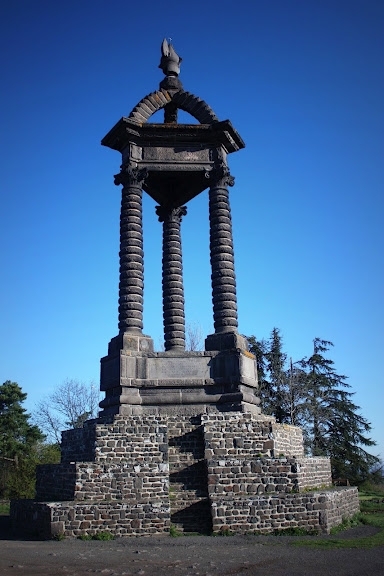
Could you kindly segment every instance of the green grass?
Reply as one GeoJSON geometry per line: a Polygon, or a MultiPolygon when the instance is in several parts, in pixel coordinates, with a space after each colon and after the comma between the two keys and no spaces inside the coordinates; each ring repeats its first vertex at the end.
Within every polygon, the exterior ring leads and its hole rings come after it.
{"type": "Polygon", "coordinates": [[[93,540],[100,541],[107,541],[114,540],[115,536],[111,533],[106,531],[102,531],[93,535],[87,534],[83,534],[79,536],[79,539],[85,541],[93,540]]]}
{"type": "Polygon", "coordinates": [[[307,540],[301,540],[292,543],[292,545],[301,546],[310,546],[318,548],[364,548],[366,549],[384,545],[384,514],[376,515],[369,515],[364,515],[365,524],[371,525],[380,529],[380,531],[371,536],[341,540],[342,539],[333,539],[307,540]]]}
{"type": "Polygon", "coordinates": [[[364,513],[384,513],[384,498],[376,499],[372,498],[368,500],[362,500],[360,504],[361,510],[364,513]]]}
{"type": "Polygon", "coordinates": [[[178,537],[182,536],[182,533],[177,530],[175,526],[171,524],[169,531],[170,536],[176,538],[174,537],[178,537]]]}
{"type": "Polygon", "coordinates": [[[271,535],[278,536],[317,536],[319,533],[315,531],[310,531],[300,527],[293,527],[291,528],[282,529],[274,530],[271,534],[271,535]]]}
{"type": "Polygon", "coordinates": [[[333,535],[338,533],[349,529],[356,526],[366,523],[362,521],[362,517],[360,513],[356,513],[352,518],[343,519],[342,523],[337,526],[333,527],[330,531],[330,534],[333,535]]]}

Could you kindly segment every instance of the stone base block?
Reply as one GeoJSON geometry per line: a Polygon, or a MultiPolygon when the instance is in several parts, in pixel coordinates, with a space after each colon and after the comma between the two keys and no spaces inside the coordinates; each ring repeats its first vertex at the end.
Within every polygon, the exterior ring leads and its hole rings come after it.
{"type": "Polygon", "coordinates": [[[210,335],[208,335],[205,341],[205,351],[221,351],[237,349],[244,351],[248,351],[248,344],[247,339],[243,336],[237,333],[233,332],[226,332],[222,333],[217,333],[210,335]]]}
{"type": "MultiPolygon", "coordinates": [[[[256,362],[254,356],[239,347],[217,351],[188,352],[182,351],[154,352],[145,337],[122,334],[111,341],[108,356],[101,359],[101,390],[106,392],[106,398],[99,404],[102,409],[101,416],[117,414],[124,415],[150,413],[174,414],[177,407],[182,407],[181,413],[191,413],[191,406],[196,407],[196,412],[219,411],[244,411],[244,406],[253,406],[252,411],[258,414],[257,377],[256,362]]],[[[241,335],[226,335],[232,341],[232,336],[241,339],[241,335]]]]}

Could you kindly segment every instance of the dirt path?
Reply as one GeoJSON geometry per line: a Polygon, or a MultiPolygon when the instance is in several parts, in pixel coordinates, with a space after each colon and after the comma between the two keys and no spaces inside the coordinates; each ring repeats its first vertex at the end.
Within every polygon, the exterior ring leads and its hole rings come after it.
{"type": "MultiPolygon", "coordinates": [[[[320,550],[312,548],[291,546],[292,537],[271,537],[249,536],[214,537],[195,536],[174,538],[168,536],[125,538],[105,542],[72,540],[56,541],[32,541],[12,539],[6,521],[2,519],[0,530],[0,575],[27,576],[79,576],[97,574],[108,576],[187,576],[251,576],[255,575],[274,576],[384,576],[384,546],[368,550],[348,549],[332,549],[320,550]]],[[[342,538],[367,535],[374,529],[368,526],[353,529],[342,534],[342,538]]]]}

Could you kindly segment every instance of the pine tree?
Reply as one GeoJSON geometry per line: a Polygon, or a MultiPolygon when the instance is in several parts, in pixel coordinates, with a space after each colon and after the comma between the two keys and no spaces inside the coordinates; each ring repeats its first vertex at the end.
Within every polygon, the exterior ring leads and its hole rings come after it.
{"type": "Polygon", "coordinates": [[[264,340],[259,341],[253,336],[248,338],[250,350],[256,357],[258,369],[259,391],[263,413],[275,416],[278,422],[293,424],[303,428],[307,453],[316,456],[330,456],[333,478],[348,479],[351,484],[360,483],[375,476],[380,477],[380,462],[379,458],[367,452],[365,448],[376,444],[368,435],[371,429],[370,423],[359,413],[360,409],[353,401],[353,394],[345,376],[337,373],[333,361],[325,355],[334,344],[316,337],[313,342],[313,355],[294,363],[290,360],[290,367],[286,369],[286,355],[283,351],[280,331],[274,328],[268,341],[264,340]]]}
{"type": "Polygon", "coordinates": [[[306,360],[301,361],[301,366],[306,372],[306,423],[304,427],[306,434],[306,443],[311,454],[315,456],[331,456],[332,473],[334,478],[342,477],[348,479],[352,483],[362,482],[368,478],[373,466],[379,463],[379,459],[365,451],[362,446],[372,446],[376,443],[365,435],[372,429],[369,422],[359,414],[360,407],[352,402],[353,393],[346,390],[350,387],[346,380],[346,376],[338,374],[335,369],[333,361],[325,357],[325,353],[333,346],[332,342],[314,338],[314,348],[312,356],[306,360]]]}
{"type": "Polygon", "coordinates": [[[271,395],[272,393],[270,383],[267,378],[267,368],[266,364],[267,362],[266,356],[268,349],[268,345],[267,341],[263,339],[258,341],[255,336],[247,337],[249,347],[249,351],[254,355],[256,359],[258,378],[258,392],[260,399],[260,407],[264,415],[265,414],[271,414],[271,395]]]}
{"type": "Polygon", "coordinates": [[[261,402],[262,413],[275,416],[277,422],[289,422],[289,412],[287,407],[288,399],[288,376],[285,367],[287,356],[282,349],[283,346],[279,328],[274,328],[271,333],[269,340],[262,340],[258,341],[254,336],[248,337],[249,349],[256,357],[258,373],[259,391],[261,402]]]}
{"type": "Polygon", "coordinates": [[[0,388],[0,462],[2,466],[2,473],[0,479],[0,497],[33,497],[34,488],[33,488],[37,446],[45,438],[37,426],[30,423],[30,416],[22,406],[27,396],[15,382],[7,381],[0,388]]]}
{"type": "Polygon", "coordinates": [[[287,396],[287,373],[285,368],[287,356],[282,350],[282,337],[278,328],[273,328],[270,336],[269,343],[268,352],[266,353],[267,367],[269,378],[271,393],[271,412],[279,423],[284,423],[288,421],[288,413],[286,404],[287,396]]]}
{"type": "Polygon", "coordinates": [[[306,381],[307,375],[303,369],[297,366],[300,362],[293,362],[291,357],[289,368],[286,374],[285,408],[286,414],[286,422],[292,425],[303,427],[305,423],[305,411],[307,398],[306,387],[306,381]]]}

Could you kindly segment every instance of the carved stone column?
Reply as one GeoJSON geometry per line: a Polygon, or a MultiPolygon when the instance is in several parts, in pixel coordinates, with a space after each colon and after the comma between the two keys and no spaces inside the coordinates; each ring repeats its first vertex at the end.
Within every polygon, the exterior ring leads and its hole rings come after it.
{"type": "Polygon", "coordinates": [[[184,295],[182,271],[182,257],[180,227],[182,216],[187,214],[187,210],[185,206],[173,209],[168,209],[161,206],[156,206],[156,212],[159,217],[159,221],[163,223],[163,257],[162,261],[163,315],[164,334],[165,350],[185,350],[185,325],[184,302],[184,295]]]}
{"type": "Polygon", "coordinates": [[[142,210],[142,185],[147,175],[146,169],[133,168],[129,166],[123,166],[120,173],[115,176],[115,185],[123,184],[120,220],[120,253],[119,310],[119,333],[126,333],[141,334],[143,326],[143,294],[144,280],[143,257],[142,210]]]}
{"type": "Polygon", "coordinates": [[[211,183],[209,195],[210,243],[210,248],[213,312],[215,333],[236,332],[238,327],[237,310],[236,281],[234,267],[234,258],[231,215],[230,211],[228,186],[234,186],[234,179],[230,174],[226,163],[222,163],[210,173],[211,183]]]}

